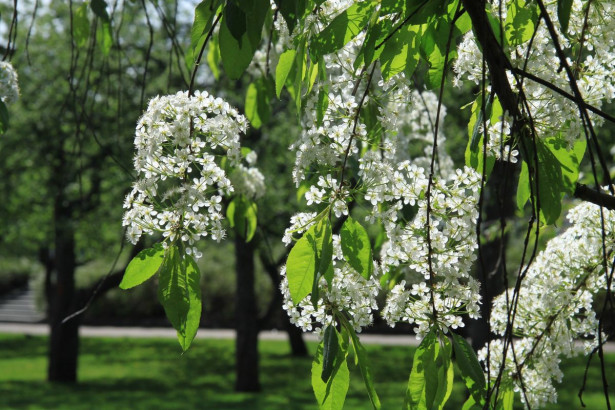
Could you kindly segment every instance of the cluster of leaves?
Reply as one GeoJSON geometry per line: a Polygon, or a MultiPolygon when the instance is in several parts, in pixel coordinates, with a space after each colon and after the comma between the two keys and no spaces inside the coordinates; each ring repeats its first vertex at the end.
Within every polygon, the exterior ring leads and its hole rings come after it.
{"type": "Polygon", "coordinates": [[[198,330],[202,310],[200,282],[200,271],[193,258],[181,249],[181,245],[171,244],[166,249],[159,243],[150,248],[143,250],[131,261],[127,267],[120,285],[120,289],[129,289],[139,285],[158,273],[159,287],[158,296],[168,318],[173,326],[177,331],[179,343],[184,351],[188,349],[198,330]]]}

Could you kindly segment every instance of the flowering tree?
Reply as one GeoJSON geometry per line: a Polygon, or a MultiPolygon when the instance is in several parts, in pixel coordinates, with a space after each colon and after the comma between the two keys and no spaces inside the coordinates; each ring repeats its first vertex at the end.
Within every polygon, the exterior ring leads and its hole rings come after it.
{"type": "MultiPolygon", "coordinates": [[[[240,1],[205,0],[196,7],[191,51],[196,72],[206,49],[214,72],[221,60],[224,71],[232,80],[248,74],[253,80],[246,94],[246,117],[256,129],[267,121],[269,101],[287,90],[303,132],[289,148],[297,154],[292,176],[309,207],[293,216],[282,240],[292,249],[281,273],[285,309],[296,326],[322,335],[312,368],[313,389],[321,408],[342,408],[348,385],[347,355],[353,352],[374,408],[381,407],[359,332],[372,322],[380,291],[389,294],[380,312],[392,327],[400,321],[413,324],[421,341],[410,373],[406,404],[407,408],[442,408],[451,393],[453,353],[470,393],[465,408],[511,408],[515,391],[528,408],[556,400],[552,381],[561,378],[558,358],[579,353],[574,341],[583,336],[585,353],[601,351],[606,336],[593,310],[593,295],[604,290],[612,307],[612,230],[610,226],[613,188],[595,129],[606,119],[614,119],[599,108],[613,97],[612,5],[605,2],[522,0],[486,2],[465,0],[411,2],[407,1],[240,1]],[[476,354],[455,331],[464,325],[463,316],[480,316],[480,284],[470,272],[480,252],[479,235],[485,185],[497,162],[520,163],[516,197],[517,208],[530,214],[523,258],[513,287],[494,300],[490,329],[497,337],[476,354]],[[479,90],[470,107],[465,167],[456,169],[444,150],[442,93],[452,78],[452,85],[473,81],[479,90]],[[568,218],[571,226],[539,253],[537,247],[541,227],[558,221],[565,194],[588,201],[573,209],[568,218]],[[577,185],[580,163],[587,150],[596,188],[577,185]],[[367,234],[371,225],[381,231],[374,245],[367,234]],[[360,209],[361,219],[351,217],[352,208],[360,209]],[[562,250],[573,241],[575,250],[562,250]]],[[[224,146],[229,164],[239,161],[238,134],[247,123],[221,100],[215,111],[198,101],[204,97],[191,92],[153,101],[137,129],[137,170],[144,175],[129,198],[124,222],[131,233],[162,231],[166,238],[160,247],[145,251],[125,274],[124,287],[131,286],[158,272],[161,278],[161,299],[185,349],[194,335],[200,306],[192,287],[194,240],[207,234],[222,239],[217,193],[230,193],[233,188],[211,155],[218,146],[224,146]],[[179,181],[162,189],[163,176],[179,181]],[[229,122],[220,136],[222,118],[229,122]]],[[[254,222],[250,204],[232,207],[228,213],[237,228],[254,222]]]]}
{"type": "MultiPolygon", "coordinates": [[[[196,333],[201,310],[195,241],[204,237],[224,239],[222,196],[232,201],[226,211],[231,226],[249,241],[256,225],[255,194],[264,188],[258,171],[240,163],[253,164],[252,154],[240,148],[240,136],[249,124],[256,129],[268,121],[270,100],[287,94],[302,131],[289,148],[296,154],[292,177],[308,206],[293,216],[282,240],[290,248],[281,283],[285,309],[295,325],[322,336],[312,367],[312,385],[320,408],[341,409],[349,385],[348,356],[353,353],[374,408],[381,407],[360,333],[378,311],[392,327],[401,321],[414,325],[421,341],[409,373],[406,408],[443,408],[452,390],[454,360],[470,393],[464,408],[512,408],[515,392],[529,409],[557,400],[552,381],[560,379],[559,357],[601,351],[606,338],[602,317],[612,307],[614,189],[596,132],[598,125],[615,119],[600,108],[614,96],[614,8],[609,2],[566,0],[511,0],[481,1],[331,0],[271,1],[204,0],[196,7],[189,54],[192,78],[188,91],[153,99],[137,126],[135,167],[139,177],[125,203],[124,223],[131,241],[143,234],[161,233],[164,241],[138,255],[129,266],[120,287],[131,288],[158,273],[161,301],[184,349],[188,348],[196,333]],[[511,287],[505,275],[506,291],[495,299],[489,321],[494,338],[477,353],[456,333],[467,317],[479,317],[481,300],[480,283],[472,272],[474,264],[483,265],[480,238],[486,184],[503,162],[520,171],[504,173],[499,192],[516,190],[516,206],[528,221],[522,258],[511,287]],[[444,88],[473,81],[478,93],[466,105],[469,116],[465,166],[456,168],[443,148],[444,88]],[[205,58],[215,74],[221,64],[228,78],[250,77],[244,117],[222,100],[194,90],[196,73],[205,58]],[[569,228],[538,250],[540,229],[559,220],[565,195],[583,200],[568,213],[569,228]],[[580,163],[587,152],[594,188],[578,184],[580,163]],[[599,319],[593,297],[600,292],[606,294],[599,319]],[[382,292],[387,294],[385,306],[379,306],[375,297],[382,292]]],[[[605,366],[601,366],[606,404],[610,409],[605,366]]],[[[510,195],[498,198],[501,211],[510,195]]],[[[501,217],[501,236],[507,222],[501,217]]]]}

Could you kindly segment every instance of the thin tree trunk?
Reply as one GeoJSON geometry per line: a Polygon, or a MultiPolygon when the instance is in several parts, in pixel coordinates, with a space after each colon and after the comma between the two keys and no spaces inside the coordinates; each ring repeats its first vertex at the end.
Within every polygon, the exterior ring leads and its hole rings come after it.
{"type": "Polygon", "coordinates": [[[236,344],[236,376],[235,391],[248,392],[260,391],[259,372],[258,363],[259,359],[258,350],[258,337],[259,325],[254,287],[255,278],[254,247],[252,243],[246,243],[243,238],[237,236],[235,240],[236,266],[236,344]]]}
{"type": "Polygon", "coordinates": [[[58,199],[56,203],[55,216],[55,276],[49,285],[49,319],[50,329],[49,352],[48,381],[72,383],[77,382],[77,363],[79,347],[79,317],[62,324],[62,320],[75,310],[76,306],[74,273],[76,265],[75,254],[75,236],[70,217],[70,210],[63,206],[58,199]]]}
{"type": "MultiPolygon", "coordinates": [[[[469,321],[467,330],[472,342],[473,349],[477,350],[481,348],[492,339],[489,322],[493,300],[498,295],[504,291],[507,273],[505,267],[505,250],[508,234],[500,232],[492,241],[481,245],[481,257],[482,261],[478,260],[478,277],[481,287],[482,304],[481,309],[481,318],[469,321]]],[[[484,220],[483,231],[490,225],[496,224],[500,226],[502,219],[506,223],[514,214],[515,210],[513,198],[514,189],[509,189],[511,181],[516,180],[514,177],[516,170],[515,164],[497,161],[495,165],[485,188],[484,207],[484,220]]]]}
{"type": "Polygon", "coordinates": [[[301,329],[291,323],[286,312],[281,312],[285,317],[285,324],[287,332],[289,337],[289,341],[291,349],[291,355],[295,357],[304,357],[308,356],[308,352],[306,344],[303,338],[303,333],[301,329]]]}

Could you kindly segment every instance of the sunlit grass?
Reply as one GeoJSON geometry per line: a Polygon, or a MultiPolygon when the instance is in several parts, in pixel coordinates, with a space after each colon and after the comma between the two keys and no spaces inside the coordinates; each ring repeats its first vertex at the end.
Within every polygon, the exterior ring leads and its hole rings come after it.
{"type": "MultiPolygon", "coordinates": [[[[264,341],[260,343],[262,394],[240,394],[234,392],[234,349],[232,340],[211,340],[197,339],[189,351],[182,356],[177,341],[160,339],[132,339],[82,338],[79,366],[79,383],[75,385],[50,384],[46,382],[46,338],[9,335],[0,335],[0,408],[145,409],[177,408],[224,409],[316,409],[310,383],[311,358],[291,358],[288,342],[264,341]]],[[[402,405],[414,348],[369,345],[367,347],[383,409],[399,409],[402,405]]],[[[585,366],[583,358],[565,362],[565,382],[560,388],[560,402],[554,408],[581,409],[577,396],[585,366]]],[[[369,409],[370,405],[359,371],[351,365],[351,383],[345,409],[369,409]]],[[[605,408],[597,359],[592,365],[584,398],[588,409],[605,408]]],[[[465,397],[465,387],[457,382],[447,408],[460,409],[465,397]]],[[[611,375],[615,374],[615,355],[608,355],[607,366],[611,375]]],[[[309,344],[310,351],[314,353],[315,345],[309,344]]]]}

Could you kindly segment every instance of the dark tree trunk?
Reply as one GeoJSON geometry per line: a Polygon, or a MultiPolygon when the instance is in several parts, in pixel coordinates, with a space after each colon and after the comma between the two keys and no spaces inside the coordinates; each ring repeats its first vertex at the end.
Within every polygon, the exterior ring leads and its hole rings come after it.
{"type": "Polygon", "coordinates": [[[301,329],[291,323],[286,312],[281,312],[285,317],[285,321],[286,329],[288,334],[291,350],[291,355],[295,357],[304,357],[308,356],[308,352],[306,344],[303,338],[303,333],[301,329]]]}
{"type": "MultiPolygon", "coordinates": [[[[491,338],[489,321],[493,299],[505,290],[506,277],[507,273],[505,268],[506,264],[505,251],[507,234],[501,232],[494,239],[481,245],[480,254],[481,258],[478,262],[478,278],[480,282],[482,299],[481,312],[481,318],[469,321],[467,330],[475,350],[482,348],[491,338]]],[[[490,226],[496,225],[500,227],[502,219],[505,224],[514,214],[515,209],[513,198],[514,189],[509,186],[514,179],[516,165],[511,163],[496,162],[485,189],[484,204],[483,208],[484,214],[483,231],[490,226]]]]}
{"type": "Polygon", "coordinates": [[[246,243],[243,238],[237,236],[235,240],[236,266],[236,344],[236,376],[235,391],[248,392],[260,391],[259,373],[258,364],[259,359],[258,350],[258,337],[259,325],[254,286],[255,279],[254,248],[253,243],[246,243]]]}
{"type": "Polygon", "coordinates": [[[50,279],[49,288],[49,318],[50,330],[48,380],[54,382],[60,382],[73,383],[77,381],[77,363],[79,347],[79,317],[62,324],[62,320],[76,310],[76,302],[74,274],[76,265],[75,254],[75,236],[71,218],[71,212],[58,199],[55,209],[55,277],[50,279]]]}

